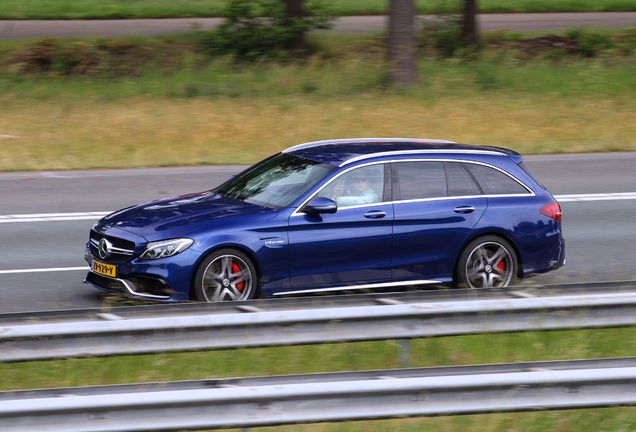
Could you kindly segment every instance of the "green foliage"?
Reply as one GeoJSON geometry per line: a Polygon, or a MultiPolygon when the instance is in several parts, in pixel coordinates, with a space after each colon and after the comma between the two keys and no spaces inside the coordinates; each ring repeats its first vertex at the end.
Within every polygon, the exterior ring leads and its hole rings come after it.
{"type": "Polygon", "coordinates": [[[606,34],[580,29],[574,29],[566,32],[566,37],[576,40],[578,44],[578,52],[587,57],[595,57],[600,51],[611,48],[613,44],[611,38],[606,34]]]}
{"type": "Polygon", "coordinates": [[[460,10],[458,3],[450,0],[437,0],[437,10],[435,18],[426,18],[420,35],[422,42],[425,46],[433,46],[443,57],[450,57],[471,47],[471,42],[465,39],[462,34],[463,17],[460,10]]]}
{"type": "Polygon", "coordinates": [[[424,45],[433,46],[442,56],[447,57],[453,56],[456,53],[467,46],[466,40],[462,37],[461,30],[462,24],[460,15],[441,15],[434,20],[428,20],[424,25],[421,33],[421,37],[424,45]]]}
{"type": "Polygon", "coordinates": [[[200,32],[202,44],[212,53],[216,55],[232,55],[239,59],[252,60],[263,57],[278,57],[283,54],[285,44],[290,41],[298,35],[314,29],[326,29],[331,27],[331,19],[327,15],[322,2],[308,2],[305,6],[305,18],[292,18],[286,14],[284,0],[229,0],[227,8],[225,21],[214,30],[200,32]]]}
{"type": "MultiPolygon", "coordinates": [[[[312,95],[323,97],[386,92],[383,77],[385,49],[383,39],[376,37],[342,37],[309,35],[308,42],[317,52],[301,61],[269,62],[255,62],[238,66],[228,58],[215,58],[200,49],[198,37],[193,34],[179,39],[105,39],[69,40],[48,38],[30,42],[8,41],[0,43],[0,98],[5,94],[19,94],[23,97],[37,99],[66,94],[92,94],[100,98],[124,99],[136,95],[178,98],[275,97],[293,95],[312,95]]],[[[598,58],[587,58],[577,53],[577,41],[560,36],[506,40],[499,37],[483,37],[485,46],[475,56],[459,49],[456,56],[438,56],[422,50],[419,66],[420,86],[412,89],[410,94],[431,98],[463,95],[467,92],[495,91],[509,93],[579,95],[603,94],[610,95],[632,94],[636,88],[636,59],[630,52],[636,51],[636,31],[608,33],[615,46],[598,58]],[[561,41],[567,41],[573,50],[563,49],[561,41]]]]}

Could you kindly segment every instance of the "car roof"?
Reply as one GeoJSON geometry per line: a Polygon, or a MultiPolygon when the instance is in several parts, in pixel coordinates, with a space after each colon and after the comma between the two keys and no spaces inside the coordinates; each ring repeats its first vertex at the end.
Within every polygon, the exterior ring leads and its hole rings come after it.
{"type": "Polygon", "coordinates": [[[488,154],[505,155],[521,159],[519,153],[508,149],[490,146],[471,145],[442,140],[396,138],[358,138],[354,139],[345,139],[318,141],[305,143],[288,148],[282,152],[336,166],[343,166],[358,161],[377,157],[410,154],[424,154],[428,153],[443,154],[461,153],[476,154],[488,154]]]}

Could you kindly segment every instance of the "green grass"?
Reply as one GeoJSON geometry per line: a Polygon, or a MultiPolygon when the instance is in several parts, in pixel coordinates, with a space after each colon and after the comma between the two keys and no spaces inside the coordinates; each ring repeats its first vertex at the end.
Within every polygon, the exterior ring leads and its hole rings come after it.
{"type": "MultiPolygon", "coordinates": [[[[225,3],[224,0],[108,0],[104,1],[94,0],[3,0],[0,4],[0,19],[110,19],[135,18],[203,17],[222,16],[225,3]]],[[[479,0],[480,12],[487,13],[520,12],[577,12],[600,11],[629,11],[636,10],[636,0],[479,0]]],[[[387,0],[332,0],[331,9],[335,16],[358,15],[375,15],[387,13],[387,0]]],[[[417,11],[422,14],[439,12],[441,4],[453,7],[460,0],[416,0],[417,11]]]]}
{"type": "MultiPolygon", "coordinates": [[[[375,342],[212,352],[170,354],[96,359],[77,359],[0,365],[0,390],[12,390],[53,387],[217,378],[392,368],[400,367],[399,346],[396,341],[375,342]]],[[[632,342],[636,336],[636,327],[616,329],[517,333],[414,340],[411,347],[411,367],[424,367],[551,360],[585,359],[607,357],[636,356],[636,348],[632,342]]],[[[456,417],[395,420],[255,429],[266,431],[429,431],[448,430],[489,432],[494,431],[630,431],[636,429],[636,418],[634,408],[605,409],[509,414],[496,414],[456,417]]]]}

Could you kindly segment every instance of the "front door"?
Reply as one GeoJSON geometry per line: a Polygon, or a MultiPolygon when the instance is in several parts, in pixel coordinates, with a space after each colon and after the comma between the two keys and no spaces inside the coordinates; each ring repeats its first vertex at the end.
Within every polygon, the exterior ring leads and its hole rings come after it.
{"type": "Polygon", "coordinates": [[[385,180],[384,164],[374,164],[361,167],[356,167],[344,172],[325,185],[317,195],[332,198],[338,203],[337,213],[313,215],[302,213],[291,216],[289,222],[289,257],[290,279],[292,288],[306,287],[317,288],[335,288],[353,284],[361,284],[389,280],[391,276],[391,253],[393,214],[393,205],[389,200],[384,186],[385,180]]]}

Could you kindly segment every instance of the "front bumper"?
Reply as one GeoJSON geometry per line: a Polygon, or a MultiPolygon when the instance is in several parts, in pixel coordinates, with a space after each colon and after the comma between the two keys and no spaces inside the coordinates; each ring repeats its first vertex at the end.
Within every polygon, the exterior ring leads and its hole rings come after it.
{"type": "Polygon", "coordinates": [[[87,274],[83,282],[91,284],[96,287],[108,291],[122,293],[130,297],[141,298],[156,300],[169,300],[174,294],[166,282],[161,279],[148,277],[135,276],[124,278],[115,278],[99,274],[91,270],[87,274]]]}
{"type": "Polygon", "coordinates": [[[87,274],[83,282],[94,286],[105,291],[121,293],[129,297],[142,299],[164,301],[189,301],[190,270],[192,266],[185,264],[193,259],[184,252],[178,255],[179,259],[164,259],[153,261],[146,261],[133,258],[128,261],[118,263],[105,261],[93,255],[88,243],[84,256],[91,269],[87,274]],[[101,274],[93,270],[93,260],[115,266],[117,269],[115,277],[101,274]]]}

